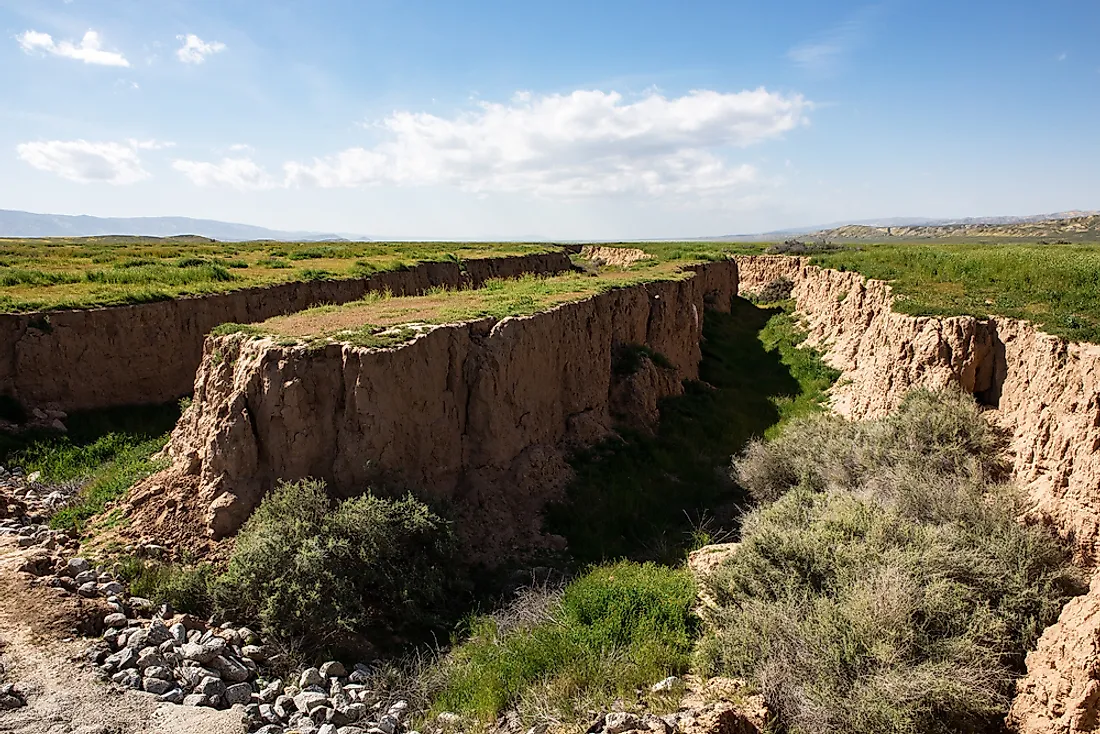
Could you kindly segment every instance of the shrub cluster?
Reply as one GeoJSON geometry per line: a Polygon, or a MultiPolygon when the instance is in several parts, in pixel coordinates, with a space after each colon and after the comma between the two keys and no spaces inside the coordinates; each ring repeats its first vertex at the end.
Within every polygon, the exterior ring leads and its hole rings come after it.
{"type": "Polygon", "coordinates": [[[789,299],[793,291],[794,282],[784,276],[773,280],[767,284],[758,292],[750,296],[751,300],[756,303],[775,303],[789,299]]]}
{"type": "Polygon", "coordinates": [[[893,416],[855,424],[825,415],[799,420],[774,441],[753,444],[734,464],[734,476],[765,504],[745,517],[740,548],[704,582],[719,605],[697,657],[703,671],[751,678],[761,686],[770,706],[788,731],[807,734],[842,733],[985,731],[1004,715],[1023,656],[1069,596],[1081,590],[1064,551],[1046,531],[1017,523],[1017,493],[1001,483],[998,434],[984,422],[972,401],[959,393],[913,393],[893,416]]]}
{"type": "Polygon", "coordinates": [[[336,646],[370,632],[373,642],[383,636],[413,634],[441,625],[463,601],[462,576],[456,554],[456,543],[450,524],[412,496],[394,500],[369,494],[334,503],[321,481],[305,480],[278,485],[265,499],[239,532],[227,572],[215,584],[215,601],[220,610],[239,619],[259,619],[266,633],[276,638],[295,639],[307,650],[336,646]]]}

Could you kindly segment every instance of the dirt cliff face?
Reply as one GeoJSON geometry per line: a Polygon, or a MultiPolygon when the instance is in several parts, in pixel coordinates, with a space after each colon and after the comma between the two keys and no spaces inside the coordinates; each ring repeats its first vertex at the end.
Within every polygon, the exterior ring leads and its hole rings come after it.
{"type": "Polygon", "coordinates": [[[540,536],[542,507],[560,497],[570,474],[565,455],[572,446],[593,444],[613,431],[612,410],[624,404],[612,366],[613,352],[623,345],[644,345],[666,357],[673,367],[657,377],[649,366],[631,390],[648,389],[639,412],[656,405],[656,399],[682,391],[681,380],[697,377],[704,305],[728,309],[738,283],[735,263],[712,263],[691,278],[619,289],[532,316],[435,327],[396,349],[368,349],[335,343],[319,349],[280,346],[271,339],[237,335],[208,338],[195,383],[193,404],[181,420],[168,446],[173,466],[134,489],[130,503],[138,528],[152,537],[171,535],[190,518],[216,539],[235,533],[277,479],[324,478],[335,493],[350,497],[368,490],[413,493],[450,504],[473,557],[491,562],[558,540],[540,536]]]}
{"type": "MultiPolygon", "coordinates": [[[[1095,564],[1100,556],[1100,345],[1072,344],[1043,333],[1028,323],[1011,319],[959,317],[943,318],[912,317],[892,312],[890,286],[850,273],[822,270],[797,257],[738,257],[742,293],[757,291],[780,276],[794,281],[793,297],[810,330],[809,342],[824,350],[827,362],[844,373],[833,391],[832,404],[837,411],[854,419],[882,415],[895,407],[910,387],[962,386],[990,409],[988,416],[1008,431],[1015,478],[1028,490],[1027,521],[1045,523],[1072,542],[1085,564],[1095,564]]],[[[1066,605],[1058,622],[1046,630],[1035,651],[1028,656],[1028,675],[1020,682],[1008,723],[1018,731],[1031,733],[1095,731],[1100,710],[1100,579],[1094,580],[1088,594],[1066,605]]]]}
{"type": "Polygon", "coordinates": [[[345,303],[387,289],[398,295],[417,294],[437,286],[481,285],[491,277],[512,277],[528,272],[549,274],[567,271],[572,267],[564,252],[547,254],[451,262],[423,263],[403,271],[383,272],[363,279],[296,282],[215,295],[128,306],[28,314],[0,314],[0,395],[12,396],[29,406],[54,405],[66,411],[130,404],[166,402],[190,393],[202,354],[203,340],[212,328],[226,322],[251,323],[323,303],[345,303]]]}

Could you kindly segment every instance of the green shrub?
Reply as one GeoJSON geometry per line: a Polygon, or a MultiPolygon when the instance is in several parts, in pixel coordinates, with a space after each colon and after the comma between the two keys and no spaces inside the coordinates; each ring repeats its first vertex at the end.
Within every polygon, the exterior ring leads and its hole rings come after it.
{"type": "Polygon", "coordinates": [[[769,444],[758,443],[737,461],[737,475],[757,496],[772,502],[747,514],[738,551],[703,582],[718,605],[708,620],[710,632],[699,647],[697,662],[704,673],[744,677],[757,682],[783,727],[798,734],[987,731],[1003,718],[1024,656],[1070,596],[1083,590],[1065,551],[1045,529],[1018,524],[1019,493],[997,481],[1000,475],[999,438],[969,399],[956,393],[922,393],[911,395],[894,416],[853,424],[828,415],[802,420],[769,444]]]}
{"type": "Polygon", "coordinates": [[[595,568],[559,592],[546,589],[529,591],[501,613],[476,617],[468,623],[469,635],[443,664],[442,682],[433,709],[455,711],[491,723],[506,709],[516,707],[526,720],[550,718],[559,721],[576,721],[588,714],[589,709],[608,705],[619,696],[635,697],[635,690],[687,669],[697,623],[692,611],[696,594],[689,573],[651,564],[619,563],[595,568]]]}
{"type": "Polygon", "coordinates": [[[449,524],[412,496],[396,500],[369,495],[334,503],[319,480],[279,484],[263,501],[238,534],[228,570],[217,582],[216,599],[220,610],[241,619],[258,619],[269,634],[281,638],[299,637],[307,647],[318,649],[361,634],[413,634],[442,624],[461,599],[461,574],[457,569],[455,540],[449,524]]]}

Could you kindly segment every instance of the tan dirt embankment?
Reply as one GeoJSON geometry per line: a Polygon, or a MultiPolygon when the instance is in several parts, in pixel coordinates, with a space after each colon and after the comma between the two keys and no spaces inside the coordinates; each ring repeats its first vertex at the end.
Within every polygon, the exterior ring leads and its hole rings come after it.
{"type": "MultiPolygon", "coordinates": [[[[739,256],[741,292],[754,292],[780,276],[794,281],[793,297],[810,330],[809,342],[824,350],[826,361],[844,373],[833,391],[833,408],[852,419],[879,416],[896,407],[909,388],[959,385],[988,407],[990,419],[1003,426],[1009,434],[1014,476],[1028,492],[1027,521],[1047,524],[1072,543],[1083,561],[1093,567],[1100,558],[1100,345],[1069,343],[1044,333],[1027,322],[997,317],[915,317],[893,312],[890,285],[852,273],[822,270],[797,257],[739,256]]],[[[1027,659],[1028,674],[1020,683],[1008,722],[1014,730],[1031,734],[1087,732],[1097,730],[1100,708],[1100,580],[1096,578],[1088,594],[1070,602],[1027,659]]]]}
{"type": "Polygon", "coordinates": [[[611,435],[615,418],[654,419],[657,399],[682,391],[681,380],[697,377],[704,307],[728,310],[737,286],[737,265],[731,261],[694,266],[695,276],[616,289],[534,315],[433,327],[405,345],[384,350],[335,343],[323,347],[281,346],[273,339],[236,335],[208,338],[191,405],[177,427],[167,448],[173,465],[135,488],[130,500],[131,531],[159,539],[200,544],[202,535],[220,539],[235,532],[278,479],[323,478],[338,495],[351,496],[367,491],[412,492],[428,499],[449,502],[472,558],[494,563],[538,547],[556,547],[562,540],[541,535],[541,511],[547,503],[560,498],[571,473],[565,458],[570,447],[590,445],[611,435]],[[613,353],[622,345],[644,345],[665,356],[674,367],[663,370],[646,359],[640,371],[624,379],[613,375],[613,353]]]}
{"type": "Polygon", "coordinates": [[[54,405],[66,411],[132,404],[168,402],[190,393],[202,355],[203,341],[212,328],[227,322],[252,323],[321,304],[340,304],[359,299],[368,293],[389,290],[396,295],[413,295],[437,286],[453,287],[478,286],[493,277],[513,277],[527,273],[550,274],[568,271],[572,266],[565,252],[533,255],[418,264],[403,271],[382,272],[362,279],[305,281],[239,290],[230,293],[127,306],[40,313],[0,314],[0,395],[12,396],[27,406],[54,405]]]}

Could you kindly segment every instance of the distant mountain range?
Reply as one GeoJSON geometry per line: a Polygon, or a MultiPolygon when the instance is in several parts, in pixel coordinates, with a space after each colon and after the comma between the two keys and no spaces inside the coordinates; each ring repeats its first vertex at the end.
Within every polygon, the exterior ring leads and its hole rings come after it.
{"type": "Polygon", "coordinates": [[[256,226],[210,220],[175,217],[107,218],[82,215],[76,216],[32,213],[12,210],[0,210],[0,237],[74,237],[112,235],[127,235],[161,237],[184,235],[196,235],[226,241],[264,240],[297,241],[312,241],[345,239],[337,235],[314,232],[287,232],[256,226]]]}
{"type": "MultiPolygon", "coordinates": [[[[1100,211],[1067,211],[1043,215],[974,217],[953,219],[916,218],[884,218],[783,229],[762,233],[693,238],[710,241],[774,241],[802,237],[823,237],[837,239],[956,237],[1055,237],[1061,235],[1100,235],[1100,211]]],[[[252,225],[182,217],[104,218],[100,217],[44,214],[0,209],[0,237],[73,237],[123,235],[158,237],[194,235],[225,241],[265,240],[302,241],[367,240],[363,236],[315,232],[280,231],[252,225]]],[[[530,238],[523,241],[534,241],[541,238],[530,238]]]]}

